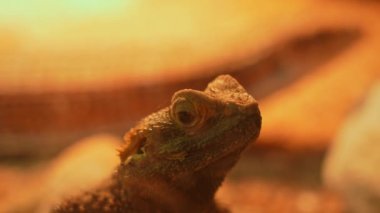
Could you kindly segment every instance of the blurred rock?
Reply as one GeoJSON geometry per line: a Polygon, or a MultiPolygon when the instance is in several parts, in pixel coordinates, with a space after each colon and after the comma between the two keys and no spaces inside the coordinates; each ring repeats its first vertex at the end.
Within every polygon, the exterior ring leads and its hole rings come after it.
{"type": "MultiPolygon", "coordinates": [[[[166,0],[158,4],[151,1],[136,1],[125,7],[116,7],[117,11],[101,17],[85,16],[81,18],[70,16],[77,13],[53,3],[46,5],[46,9],[37,9],[44,6],[26,1],[24,7],[37,8],[32,12],[19,17],[17,13],[5,14],[3,21],[19,20],[17,25],[0,23],[1,40],[0,49],[0,142],[0,158],[46,156],[54,153],[80,138],[99,132],[121,134],[139,118],[166,105],[173,91],[179,88],[204,88],[206,80],[219,73],[234,73],[259,99],[265,121],[260,143],[282,147],[301,147],[325,149],[341,122],[371,81],[377,75],[380,26],[375,20],[380,19],[377,8],[353,5],[343,2],[327,2],[291,0],[291,2],[241,0],[230,2],[211,1],[206,3],[198,0],[189,2],[166,0]],[[360,38],[351,43],[353,34],[341,29],[357,29],[360,33],[360,38]],[[42,24],[36,17],[56,17],[46,19],[42,24]],[[325,95],[335,91],[338,95],[325,95]],[[43,145],[46,149],[34,149],[43,145]],[[362,76],[356,76],[359,69],[362,76]]],[[[13,7],[17,11],[18,6],[3,3],[0,10],[6,11],[13,7]]]]}
{"type": "Polygon", "coordinates": [[[344,197],[353,212],[368,213],[380,212],[380,119],[380,83],[378,83],[370,92],[362,107],[349,117],[342,128],[329,152],[325,163],[324,172],[324,179],[327,184],[341,193],[344,197]]]}
{"type": "Polygon", "coordinates": [[[120,161],[116,150],[121,143],[122,139],[108,135],[93,135],[93,136],[85,138],[79,141],[74,145],[65,150],[51,165],[48,169],[48,173],[46,176],[47,182],[46,187],[46,191],[49,195],[48,201],[45,197],[44,201],[47,203],[53,203],[63,197],[70,196],[92,187],[110,176],[120,161]]]}
{"type": "Polygon", "coordinates": [[[13,213],[34,212],[48,212],[52,204],[63,198],[87,189],[97,184],[109,176],[116,167],[119,160],[116,149],[122,140],[109,135],[94,135],[90,137],[84,138],[65,150],[55,159],[51,162],[40,166],[28,169],[0,167],[0,212],[9,212],[13,213]]]}
{"type": "Polygon", "coordinates": [[[210,68],[203,67],[205,74],[200,76],[196,75],[183,79],[177,78],[151,84],[146,81],[138,86],[127,84],[119,89],[92,91],[58,92],[35,94],[4,94],[0,94],[0,145],[8,148],[0,150],[0,157],[29,157],[50,155],[66,146],[70,143],[86,136],[100,132],[107,132],[121,135],[134,123],[142,117],[164,106],[168,106],[172,95],[175,91],[185,88],[202,89],[218,74],[227,73],[232,75],[253,94],[256,99],[260,100],[272,93],[286,87],[301,78],[308,75],[318,67],[328,62],[355,44],[361,36],[360,32],[353,28],[342,29],[338,28],[327,28],[295,35],[285,41],[275,44],[270,48],[257,52],[252,52],[241,58],[231,57],[230,62],[210,68]],[[44,149],[37,149],[41,146],[47,147],[44,149]]]}

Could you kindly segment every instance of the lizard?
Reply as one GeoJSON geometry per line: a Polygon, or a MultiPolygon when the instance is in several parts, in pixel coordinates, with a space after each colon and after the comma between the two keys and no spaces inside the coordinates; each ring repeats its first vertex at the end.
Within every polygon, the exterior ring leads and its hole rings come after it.
{"type": "Polygon", "coordinates": [[[185,89],[177,91],[172,97],[170,106],[148,116],[127,132],[124,137],[124,143],[119,150],[120,163],[109,179],[95,188],[79,195],[68,198],[53,208],[52,212],[58,213],[81,212],[229,212],[226,208],[219,207],[215,200],[214,196],[229,170],[235,165],[244,149],[259,136],[262,118],[257,102],[231,75],[220,75],[210,82],[204,91],[185,89]]]}

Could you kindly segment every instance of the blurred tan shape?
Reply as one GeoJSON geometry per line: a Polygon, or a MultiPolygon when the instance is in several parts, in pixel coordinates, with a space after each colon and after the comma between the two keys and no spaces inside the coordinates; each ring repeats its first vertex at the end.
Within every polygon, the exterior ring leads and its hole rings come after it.
{"type": "MultiPolygon", "coordinates": [[[[6,194],[0,201],[0,212],[47,212],[55,202],[68,196],[71,196],[95,185],[111,175],[119,161],[117,154],[116,149],[120,144],[121,139],[108,135],[96,135],[82,140],[65,150],[52,162],[42,168],[38,168],[34,171],[14,172],[10,175],[8,170],[7,186],[6,194]]],[[[0,172],[4,174],[7,170],[0,172]]]]}
{"type": "Polygon", "coordinates": [[[324,178],[326,183],[331,187],[342,193],[353,212],[368,213],[375,213],[380,212],[380,119],[380,83],[378,83],[370,92],[367,98],[362,106],[346,120],[343,126],[333,144],[325,162],[324,169],[324,178]]]}

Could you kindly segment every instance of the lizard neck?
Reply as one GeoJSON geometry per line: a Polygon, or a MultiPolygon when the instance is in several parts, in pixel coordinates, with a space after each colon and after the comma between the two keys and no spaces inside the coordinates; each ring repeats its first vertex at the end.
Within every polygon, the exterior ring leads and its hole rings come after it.
{"type": "MultiPolygon", "coordinates": [[[[186,173],[177,177],[171,179],[170,185],[183,194],[188,200],[192,201],[193,205],[198,205],[209,208],[215,208],[214,196],[217,190],[224,180],[226,175],[231,168],[235,165],[239,155],[232,154],[224,158],[219,160],[215,163],[207,166],[195,172],[190,173],[186,173]]],[[[240,154],[240,150],[238,153],[240,154]]]]}
{"type": "Polygon", "coordinates": [[[230,155],[219,160],[196,171],[177,173],[173,172],[170,177],[158,175],[136,177],[136,175],[128,175],[128,170],[122,169],[120,171],[117,175],[118,176],[117,181],[122,183],[125,193],[134,198],[134,203],[138,203],[138,200],[148,202],[143,205],[157,206],[155,207],[164,211],[169,210],[176,210],[173,212],[195,212],[204,211],[219,212],[214,200],[214,196],[217,190],[222,183],[228,171],[231,169],[238,159],[237,155],[230,155]]]}
{"type": "Polygon", "coordinates": [[[213,203],[214,196],[218,188],[222,183],[224,179],[224,175],[218,175],[218,176],[201,171],[197,172],[190,176],[186,175],[178,177],[170,184],[188,200],[195,204],[203,206],[208,204],[213,203]]]}

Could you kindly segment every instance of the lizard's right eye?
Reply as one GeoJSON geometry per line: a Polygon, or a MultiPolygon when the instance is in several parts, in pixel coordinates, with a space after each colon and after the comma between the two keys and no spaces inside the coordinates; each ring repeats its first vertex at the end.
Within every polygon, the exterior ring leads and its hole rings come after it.
{"type": "Polygon", "coordinates": [[[176,122],[182,126],[187,127],[193,127],[197,125],[202,119],[201,118],[200,112],[198,111],[196,106],[190,101],[189,101],[182,97],[175,99],[171,107],[170,112],[171,116],[176,122]]]}
{"type": "Polygon", "coordinates": [[[186,125],[191,124],[194,120],[195,118],[196,117],[189,112],[187,111],[180,111],[178,112],[177,113],[177,117],[180,122],[186,125]]]}

